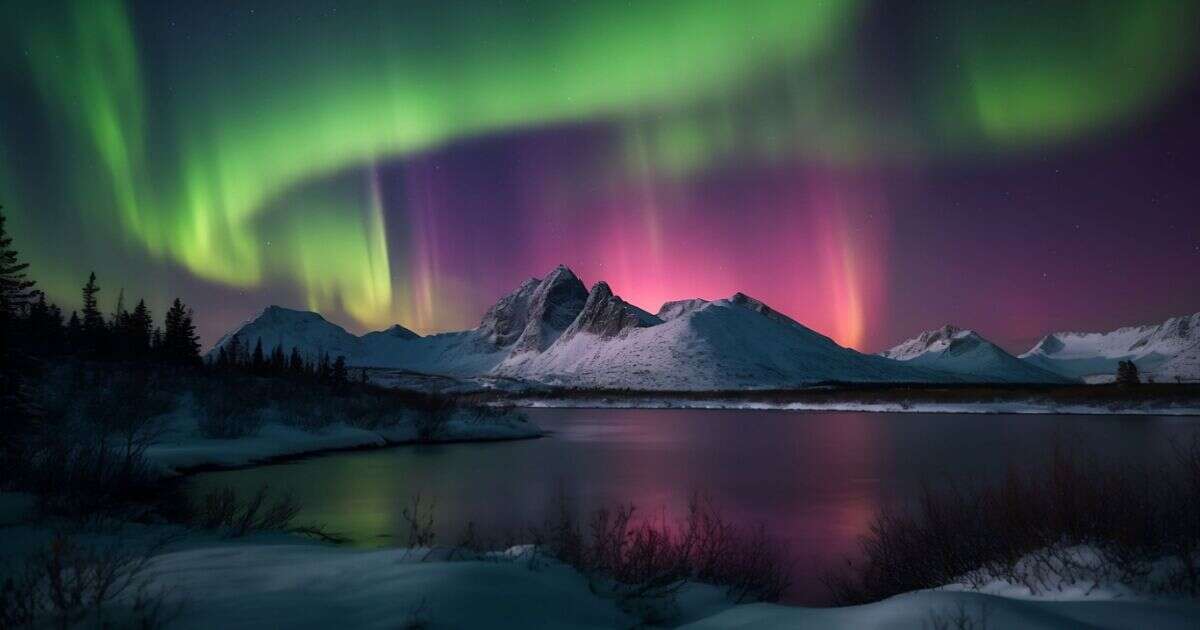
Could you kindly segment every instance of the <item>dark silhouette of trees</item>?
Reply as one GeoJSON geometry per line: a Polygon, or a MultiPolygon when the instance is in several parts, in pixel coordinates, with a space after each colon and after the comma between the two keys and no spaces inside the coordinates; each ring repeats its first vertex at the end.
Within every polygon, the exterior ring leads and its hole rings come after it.
{"type": "Polygon", "coordinates": [[[165,317],[160,356],[166,361],[183,365],[200,364],[200,348],[199,339],[195,331],[192,312],[184,306],[180,299],[176,298],[173,302],[165,317]]]}
{"type": "MultiPolygon", "coordinates": [[[[18,251],[12,247],[12,238],[7,234],[4,215],[0,211],[0,418],[0,453],[6,458],[19,458],[20,445],[14,437],[21,434],[34,412],[29,408],[28,397],[25,392],[25,381],[33,370],[26,358],[25,353],[17,351],[15,333],[27,306],[36,294],[34,281],[27,278],[28,263],[21,262],[18,251]]],[[[0,462],[0,466],[7,466],[6,462],[0,462]]]]}
{"type": "Polygon", "coordinates": [[[254,373],[261,375],[266,372],[266,361],[262,345],[261,336],[257,341],[251,357],[251,368],[254,373]]]}
{"type": "Polygon", "coordinates": [[[12,247],[12,238],[7,234],[4,214],[0,211],[0,315],[7,317],[14,317],[34,299],[38,292],[34,289],[36,282],[28,278],[26,272],[29,265],[19,260],[19,252],[12,247]]]}
{"type": "Polygon", "coordinates": [[[1140,383],[1140,379],[1138,369],[1132,360],[1124,360],[1119,362],[1116,378],[1116,384],[1124,386],[1136,385],[1140,383]]]}
{"type": "Polygon", "coordinates": [[[349,382],[349,375],[344,356],[339,355],[333,363],[329,378],[331,383],[335,388],[344,389],[349,382]]]}
{"type": "Polygon", "coordinates": [[[82,289],[82,307],[81,312],[82,332],[79,349],[85,354],[94,357],[99,357],[104,355],[108,349],[107,338],[108,329],[98,306],[97,295],[101,289],[97,283],[96,275],[92,271],[87,282],[82,289]]]}
{"type": "Polygon", "coordinates": [[[145,304],[144,300],[139,300],[128,320],[126,334],[133,358],[145,358],[150,355],[153,332],[153,319],[149,309],[145,304]]]}
{"type": "Polygon", "coordinates": [[[307,370],[303,359],[297,348],[293,346],[288,361],[288,371],[295,376],[303,376],[307,370]]]}

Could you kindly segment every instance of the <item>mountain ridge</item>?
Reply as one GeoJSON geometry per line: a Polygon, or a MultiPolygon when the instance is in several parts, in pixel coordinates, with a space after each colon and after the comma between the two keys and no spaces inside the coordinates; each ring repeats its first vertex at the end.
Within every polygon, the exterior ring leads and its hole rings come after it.
{"type": "MultiPolygon", "coordinates": [[[[1066,383],[1080,378],[1046,366],[1057,366],[1056,357],[1071,357],[1078,348],[1077,338],[1106,333],[1056,333],[1046,336],[1029,352],[1017,358],[970,330],[948,325],[921,334],[875,356],[848,349],[741,291],[720,300],[688,299],[665,302],[655,315],[620,298],[605,281],[595,282],[589,290],[571,269],[561,264],[541,278],[529,278],[490,307],[473,329],[422,336],[399,325],[355,336],[316,313],[270,306],[222,337],[209,353],[215,353],[237,334],[243,347],[252,347],[261,338],[265,349],[297,347],[303,355],[345,356],[348,364],[462,378],[498,377],[569,387],[649,389],[726,389],[795,387],[825,382],[894,383],[1066,383]]],[[[1118,329],[1129,338],[1118,340],[1151,359],[1166,378],[1175,374],[1191,375],[1200,369],[1200,321],[1200,315],[1170,319],[1162,324],[1118,329]],[[1165,347],[1176,351],[1159,355],[1165,347]]],[[[1104,356],[1098,371],[1115,369],[1115,360],[1104,356]]]]}

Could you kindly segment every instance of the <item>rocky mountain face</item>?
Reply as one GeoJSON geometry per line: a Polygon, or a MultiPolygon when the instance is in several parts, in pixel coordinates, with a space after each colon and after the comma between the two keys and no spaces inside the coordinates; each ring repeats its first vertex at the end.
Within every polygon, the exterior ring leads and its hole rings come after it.
{"type": "Polygon", "coordinates": [[[567,339],[582,333],[589,333],[603,339],[611,339],[632,328],[643,328],[661,324],[662,320],[614,295],[606,282],[601,281],[595,284],[587,296],[586,302],[576,318],[564,332],[563,337],[567,339]]]}
{"type": "Polygon", "coordinates": [[[1115,373],[1116,361],[1131,358],[1146,372],[1164,380],[1200,380],[1200,314],[1169,320],[1160,325],[1128,328],[1108,333],[1058,333],[1048,336],[1019,360],[974,332],[950,326],[926,332],[877,355],[864,355],[839,344],[742,292],[721,300],[692,299],[668,302],[654,315],[620,298],[602,281],[588,289],[571,270],[561,265],[541,279],[530,278],[487,310],[476,329],[423,336],[399,326],[357,337],[314,313],[271,307],[222,338],[213,351],[237,334],[243,345],[251,347],[260,339],[267,350],[281,344],[287,352],[293,345],[306,355],[342,355],[353,366],[391,368],[455,378],[493,377],[574,387],[668,390],[783,388],[827,382],[1021,382],[1066,382],[1085,375],[1115,373]]]}
{"type": "Polygon", "coordinates": [[[584,308],[589,295],[587,289],[571,270],[561,264],[541,281],[531,297],[525,326],[515,343],[514,352],[540,352],[550,346],[576,319],[584,308]]]}
{"type": "Polygon", "coordinates": [[[1113,380],[1119,361],[1132,360],[1145,377],[1163,381],[1200,381],[1200,362],[1196,358],[1200,353],[1200,312],[1191,315],[1171,318],[1159,324],[1126,327],[1107,332],[1057,332],[1043,337],[1031,350],[1019,356],[1022,360],[1055,373],[1092,382],[1101,382],[1113,380]]]}

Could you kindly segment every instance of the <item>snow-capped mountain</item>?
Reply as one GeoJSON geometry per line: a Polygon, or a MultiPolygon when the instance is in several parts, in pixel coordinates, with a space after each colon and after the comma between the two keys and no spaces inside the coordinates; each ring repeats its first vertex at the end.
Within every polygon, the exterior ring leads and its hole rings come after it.
{"type": "Polygon", "coordinates": [[[927,331],[892,348],[879,353],[880,356],[914,365],[961,375],[967,379],[982,382],[1035,383],[1064,383],[1071,379],[1020,360],[984,338],[973,331],[947,325],[939,329],[927,331]]]}
{"type": "Polygon", "coordinates": [[[758,388],[780,388],[831,381],[854,382],[942,382],[958,380],[953,376],[859,353],[841,346],[742,294],[714,302],[696,301],[683,308],[674,305],[659,312],[670,315],[665,321],[614,297],[606,284],[600,283],[591,292],[587,305],[574,324],[547,350],[518,362],[502,362],[492,374],[552,385],[595,388],[625,388],[649,390],[708,390],[758,388]]]}
{"type": "MultiPolygon", "coordinates": [[[[280,345],[287,352],[296,347],[305,357],[314,358],[325,352],[332,357],[344,356],[348,359],[361,351],[363,340],[314,312],[293,310],[277,306],[269,306],[257,315],[223,336],[210,351],[214,355],[223,347],[227,347],[236,335],[242,349],[251,350],[260,340],[265,352],[269,352],[280,345]]],[[[412,332],[397,325],[387,331],[378,332],[371,335],[398,335],[397,330],[415,336],[412,332]]]]}
{"type": "Polygon", "coordinates": [[[1113,380],[1119,360],[1133,360],[1143,375],[1162,381],[1200,381],[1200,312],[1187,316],[1171,318],[1161,324],[1127,327],[1104,333],[1059,332],[1045,336],[1029,351],[1020,355],[1021,359],[1033,365],[1067,376],[1091,382],[1101,382],[1113,380]]]}
{"type": "Polygon", "coordinates": [[[220,348],[235,332],[245,347],[261,339],[265,348],[296,346],[305,355],[345,356],[349,365],[398,369],[459,378],[500,378],[570,387],[658,390],[707,390],[757,388],[783,388],[823,382],[1040,382],[1064,380],[1015,359],[973,333],[951,329],[926,334],[878,357],[842,347],[756,299],[740,293],[715,302],[697,299],[668,302],[654,315],[618,297],[605,282],[597,282],[590,291],[570,269],[560,265],[543,279],[531,278],[490,307],[474,330],[420,336],[400,326],[356,337],[316,314],[271,307],[224,338],[215,348],[220,348]]]}

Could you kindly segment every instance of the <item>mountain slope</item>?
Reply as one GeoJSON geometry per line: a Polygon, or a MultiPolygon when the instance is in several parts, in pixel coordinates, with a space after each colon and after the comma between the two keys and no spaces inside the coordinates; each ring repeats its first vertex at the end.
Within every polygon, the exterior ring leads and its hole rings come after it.
{"type": "Polygon", "coordinates": [[[880,356],[910,364],[960,375],[969,380],[981,382],[1034,383],[1065,383],[1070,379],[1018,359],[973,331],[948,325],[936,330],[927,331],[892,348],[879,353],[880,356]]]}
{"type": "Polygon", "coordinates": [[[851,351],[771,310],[758,301],[743,296],[688,306],[664,321],[613,296],[606,285],[597,284],[577,322],[545,351],[518,363],[505,362],[496,368],[494,374],[554,385],[593,388],[625,388],[647,390],[708,390],[754,388],[781,388],[828,381],[863,382],[946,382],[955,377],[851,351]]]}
{"type": "Polygon", "coordinates": [[[1046,336],[1020,358],[1028,363],[1060,374],[1093,382],[1111,381],[1119,361],[1132,360],[1143,374],[1161,380],[1200,380],[1200,362],[1190,358],[1200,351],[1200,312],[1192,315],[1171,318],[1161,324],[1127,327],[1104,333],[1058,332],[1046,336]]]}
{"type": "MultiPolygon", "coordinates": [[[[361,352],[362,340],[339,326],[328,321],[316,313],[289,309],[277,306],[269,306],[253,318],[245,322],[224,336],[215,344],[210,353],[215,354],[223,347],[227,347],[235,335],[243,349],[251,350],[260,340],[265,351],[269,352],[277,346],[282,346],[285,352],[290,352],[293,347],[310,360],[326,352],[332,357],[343,356],[349,359],[361,352]]],[[[402,331],[413,334],[405,329],[399,327],[402,331]]]]}

